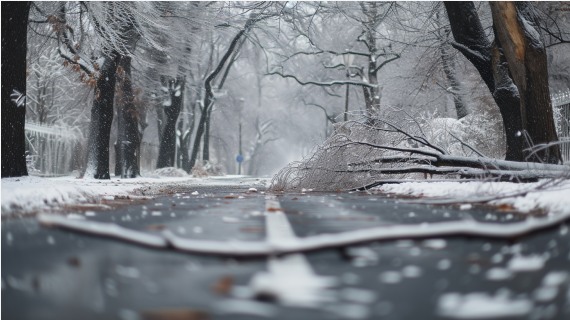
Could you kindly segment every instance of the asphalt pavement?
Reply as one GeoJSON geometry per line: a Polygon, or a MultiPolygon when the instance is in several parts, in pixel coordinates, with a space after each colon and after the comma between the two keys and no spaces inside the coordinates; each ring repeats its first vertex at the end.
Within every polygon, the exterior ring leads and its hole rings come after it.
{"type": "MultiPolygon", "coordinates": [[[[2,319],[251,319],[255,318],[290,319],[570,319],[570,222],[519,238],[506,240],[460,236],[431,239],[405,239],[382,241],[276,257],[258,257],[244,258],[185,253],[170,249],[154,249],[122,241],[39,225],[34,217],[2,220],[2,319]]],[[[72,218],[115,223],[121,226],[150,233],[159,233],[167,229],[182,237],[195,239],[261,241],[271,237],[304,237],[326,233],[331,234],[375,226],[461,220],[472,220],[507,224],[526,219],[527,215],[485,206],[464,210],[454,205],[441,206],[406,203],[406,200],[368,192],[275,194],[272,199],[287,219],[268,223],[268,196],[260,189],[254,192],[245,187],[215,187],[194,188],[145,200],[113,200],[106,202],[114,208],[100,211],[78,207],[56,212],[72,218]]]]}

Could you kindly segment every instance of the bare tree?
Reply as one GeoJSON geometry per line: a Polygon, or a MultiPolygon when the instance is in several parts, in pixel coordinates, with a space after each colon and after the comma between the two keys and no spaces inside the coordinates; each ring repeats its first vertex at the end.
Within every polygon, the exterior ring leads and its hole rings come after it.
{"type": "Polygon", "coordinates": [[[11,53],[3,52],[2,57],[2,161],[1,178],[23,176],[28,174],[26,164],[24,127],[26,108],[26,63],[27,27],[31,2],[2,2],[2,49],[10,47],[11,53]]]}

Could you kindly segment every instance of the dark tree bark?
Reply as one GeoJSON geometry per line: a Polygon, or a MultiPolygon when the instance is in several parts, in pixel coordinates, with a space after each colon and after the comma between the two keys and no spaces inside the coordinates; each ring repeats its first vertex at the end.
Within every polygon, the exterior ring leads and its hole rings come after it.
{"type": "Polygon", "coordinates": [[[492,45],[485,34],[473,2],[451,2],[444,2],[455,41],[452,45],[464,55],[476,68],[490,91],[502,115],[507,143],[506,160],[513,161],[523,161],[523,139],[520,133],[523,129],[523,123],[520,114],[520,101],[517,90],[509,74],[508,65],[501,62],[500,54],[502,50],[498,42],[492,45]],[[493,45],[497,48],[494,60],[492,55],[493,45]]]}
{"type": "Polygon", "coordinates": [[[170,79],[166,84],[166,80],[162,77],[163,86],[168,88],[169,97],[170,99],[170,105],[164,107],[164,111],[166,118],[164,128],[162,131],[157,164],[157,168],[170,167],[174,166],[175,161],[176,141],[176,125],[183,103],[185,81],[185,77],[180,76],[175,79],[170,79]]]}
{"type": "MultiPolygon", "coordinates": [[[[186,172],[190,173],[191,169],[190,162],[189,149],[191,138],[192,133],[194,130],[196,114],[196,107],[197,103],[195,100],[192,104],[191,114],[189,118],[189,127],[185,133],[181,138],[180,150],[181,154],[182,167],[186,172]]],[[[200,99],[200,93],[198,93],[197,101],[201,100],[200,99]]]]}
{"type": "Polygon", "coordinates": [[[524,151],[526,144],[522,133],[526,131],[533,144],[547,143],[557,140],[548,86],[546,55],[544,46],[532,4],[525,2],[491,2],[494,23],[495,43],[491,45],[484,32],[473,2],[444,2],[456,43],[451,44],[457,49],[476,67],[492,94],[501,112],[507,140],[506,160],[515,161],[539,161],[553,163],[561,162],[559,147],[555,145],[530,157],[524,151]]]}
{"type": "MultiPolygon", "coordinates": [[[[210,132],[210,128],[211,114],[213,109],[213,105],[209,108],[206,122],[206,126],[204,135],[203,146],[203,157],[202,157],[204,161],[209,161],[209,148],[210,132]]],[[[244,38],[235,49],[228,64],[218,86],[218,92],[222,89],[225,82],[233,65],[237,59],[240,51],[242,47],[245,42],[244,38]]]]}
{"type": "Polygon", "coordinates": [[[96,95],[91,112],[90,132],[88,146],[88,162],[85,177],[97,179],[110,179],[109,170],[109,146],[111,126],[113,118],[113,104],[115,92],[116,76],[115,76],[121,57],[115,50],[108,55],[105,55],[103,64],[100,69],[101,74],[97,81],[96,95]]]}
{"type": "Polygon", "coordinates": [[[520,99],[518,89],[513,83],[509,75],[509,68],[504,55],[499,39],[495,39],[492,48],[492,64],[494,77],[495,89],[493,93],[493,98],[500,107],[499,109],[503,119],[503,124],[505,129],[506,137],[507,151],[505,159],[513,161],[523,161],[523,153],[524,147],[523,140],[518,133],[522,130],[523,120],[520,105],[520,99]]]}
{"type": "Polygon", "coordinates": [[[212,83],[221,71],[235,49],[240,39],[253,25],[256,21],[256,19],[248,19],[243,29],[240,30],[232,40],[229,47],[216,68],[205,80],[205,88],[206,94],[204,100],[204,105],[198,126],[196,135],[193,146],[192,153],[190,160],[190,167],[193,168],[196,162],[198,151],[202,137],[206,128],[206,122],[209,110],[213,103],[213,96],[212,83]]]}
{"type": "Polygon", "coordinates": [[[138,125],[138,116],[134,100],[134,95],[132,86],[131,57],[125,56],[121,58],[120,66],[123,72],[119,77],[119,91],[117,95],[117,124],[118,132],[117,141],[115,145],[116,155],[115,176],[121,176],[121,178],[134,178],[140,175],[138,163],[137,151],[140,144],[138,125]]]}
{"type": "Polygon", "coordinates": [[[1,177],[14,177],[28,175],[26,164],[25,147],[25,119],[26,107],[25,103],[26,89],[26,62],[27,40],[27,28],[29,12],[31,2],[2,2],[2,60],[1,69],[2,81],[1,130],[2,150],[1,177]]]}
{"type": "MultiPolygon", "coordinates": [[[[533,144],[549,143],[558,140],[554,122],[548,82],[547,58],[545,46],[533,5],[529,2],[520,2],[505,1],[503,2],[490,2],[496,38],[500,41],[511,74],[520,94],[520,105],[523,122],[523,128],[528,132],[533,144]]],[[[530,161],[538,162],[557,163],[561,160],[559,149],[556,145],[539,152],[529,157],[530,161]]]]}
{"type": "Polygon", "coordinates": [[[204,162],[209,161],[209,147],[210,133],[211,115],[213,108],[208,109],[208,113],[206,121],[206,126],[204,134],[203,147],[203,160],[204,162]]]}

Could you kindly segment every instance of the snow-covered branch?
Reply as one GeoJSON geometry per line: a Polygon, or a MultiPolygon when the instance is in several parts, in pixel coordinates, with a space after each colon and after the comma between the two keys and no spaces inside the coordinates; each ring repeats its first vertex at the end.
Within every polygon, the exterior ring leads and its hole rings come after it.
{"type": "Polygon", "coordinates": [[[283,78],[292,78],[302,85],[310,85],[308,84],[314,85],[328,87],[336,85],[342,85],[346,84],[355,85],[374,88],[378,86],[369,83],[356,81],[346,80],[342,80],[327,82],[305,81],[299,80],[296,76],[292,75],[283,74],[279,72],[272,72],[265,75],[278,75],[282,77],[283,78]]]}

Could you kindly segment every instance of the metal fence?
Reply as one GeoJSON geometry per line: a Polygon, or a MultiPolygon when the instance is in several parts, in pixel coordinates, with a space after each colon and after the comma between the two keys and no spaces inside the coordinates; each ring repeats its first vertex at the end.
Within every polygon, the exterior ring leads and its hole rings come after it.
{"type": "Polygon", "coordinates": [[[555,119],[557,120],[556,127],[559,140],[564,141],[568,141],[569,143],[561,144],[560,149],[563,160],[565,164],[569,164],[570,160],[570,89],[565,90],[567,91],[560,91],[555,94],[551,94],[552,105],[555,113],[555,119]]]}
{"type": "Polygon", "coordinates": [[[47,125],[25,121],[25,129],[28,170],[30,174],[57,175],[68,174],[72,168],[74,156],[77,156],[77,152],[80,147],[83,137],[81,131],[77,128],[58,125],[47,125]]]}

